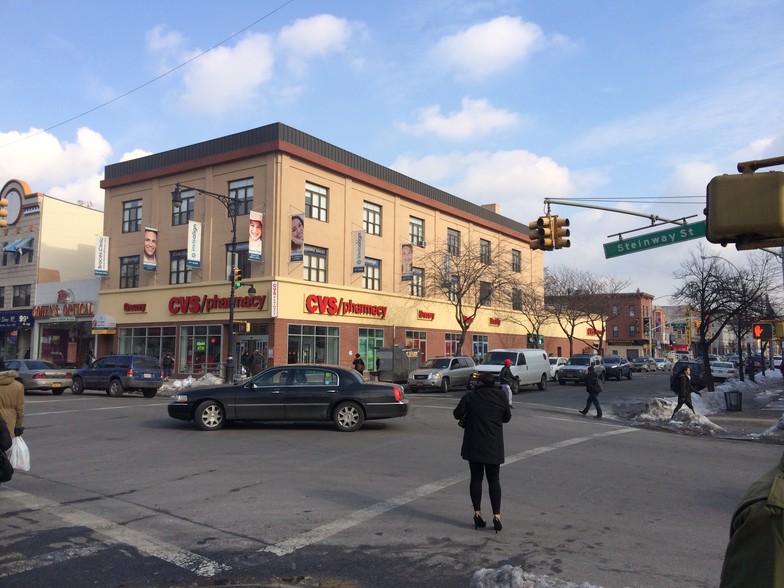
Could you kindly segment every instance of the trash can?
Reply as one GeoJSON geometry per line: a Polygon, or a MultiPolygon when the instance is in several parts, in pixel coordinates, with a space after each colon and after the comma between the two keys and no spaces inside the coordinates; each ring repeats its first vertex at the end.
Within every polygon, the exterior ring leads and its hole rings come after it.
{"type": "Polygon", "coordinates": [[[726,407],[726,411],[742,411],[742,393],[737,390],[730,390],[724,392],[726,407]]]}

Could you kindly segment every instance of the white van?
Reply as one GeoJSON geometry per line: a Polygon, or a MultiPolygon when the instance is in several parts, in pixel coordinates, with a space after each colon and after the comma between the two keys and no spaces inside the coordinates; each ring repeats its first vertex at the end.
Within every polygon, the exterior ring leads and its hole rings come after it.
{"type": "Polygon", "coordinates": [[[470,384],[471,388],[475,387],[480,373],[493,373],[497,385],[499,381],[499,375],[506,359],[512,361],[510,368],[515,378],[512,387],[513,394],[518,392],[520,386],[531,385],[537,385],[539,390],[545,390],[549,379],[550,369],[550,364],[545,351],[538,349],[496,349],[488,352],[475,368],[477,373],[473,376],[470,384]]]}

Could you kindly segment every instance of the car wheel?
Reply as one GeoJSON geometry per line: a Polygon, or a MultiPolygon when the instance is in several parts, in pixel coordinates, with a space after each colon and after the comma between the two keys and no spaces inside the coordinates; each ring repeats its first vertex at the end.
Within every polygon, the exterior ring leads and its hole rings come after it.
{"type": "Polygon", "coordinates": [[[336,426],[341,432],[352,432],[358,430],[362,425],[364,421],[364,414],[362,410],[356,403],[350,402],[343,402],[338,405],[335,410],[333,419],[336,426]]]}
{"type": "Polygon", "coordinates": [[[73,379],[71,388],[72,394],[76,395],[80,395],[84,392],[84,387],[82,379],[78,377],[73,379]]]}
{"type": "Polygon", "coordinates": [[[56,389],[52,389],[52,391],[53,395],[58,396],[62,395],[64,392],[64,388],[60,388],[56,389]]]}
{"type": "Polygon", "coordinates": [[[563,379],[559,379],[558,381],[559,385],[565,385],[565,381],[563,379]]]}
{"type": "Polygon", "coordinates": [[[447,378],[442,378],[441,386],[440,387],[440,391],[443,393],[447,393],[449,390],[449,379],[447,378]]]}
{"type": "Polygon", "coordinates": [[[157,393],[157,389],[147,389],[143,390],[143,396],[146,398],[151,398],[155,397],[157,393]]]}
{"type": "Polygon", "coordinates": [[[514,395],[519,393],[520,386],[518,378],[514,378],[510,387],[512,394],[514,395]]]}
{"type": "Polygon", "coordinates": [[[124,389],[121,382],[117,379],[115,379],[110,382],[107,394],[113,397],[119,397],[123,395],[124,389]]]}
{"type": "Polygon", "coordinates": [[[626,376],[628,380],[631,380],[632,378],[632,372],[633,371],[629,370],[626,376]]]}
{"type": "Polygon", "coordinates": [[[225,413],[223,407],[215,401],[209,400],[201,403],[197,406],[194,417],[194,420],[198,428],[205,431],[213,431],[222,429],[225,424],[225,413]]]}
{"type": "Polygon", "coordinates": [[[546,390],[547,386],[547,379],[546,375],[543,374],[541,380],[538,385],[538,390],[542,391],[546,390]]]}
{"type": "Polygon", "coordinates": [[[601,381],[606,381],[605,373],[603,372],[602,371],[599,375],[598,379],[601,381]]]}

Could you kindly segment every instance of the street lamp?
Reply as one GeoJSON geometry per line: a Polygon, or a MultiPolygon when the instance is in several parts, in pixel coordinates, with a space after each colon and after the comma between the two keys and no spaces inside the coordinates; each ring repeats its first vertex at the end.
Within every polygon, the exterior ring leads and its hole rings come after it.
{"type": "Polygon", "coordinates": [[[228,344],[228,354],[226,361],[225,378],[226,382],[233,382],[234,372],[234,327],[235,293],[234,268],[237,267],[238,258],[236,250],[236,244],[237,204],[235,200],[224,195],[181,184],[177,182],[172,193],[172,204],[175,208],[179,208],[183,201],[181,195],[182,190],[194,191],[213,198],[222,203],[226,209],[231,222],[232,238],[231,246],[232,276],[230,290],[228,344]]]}

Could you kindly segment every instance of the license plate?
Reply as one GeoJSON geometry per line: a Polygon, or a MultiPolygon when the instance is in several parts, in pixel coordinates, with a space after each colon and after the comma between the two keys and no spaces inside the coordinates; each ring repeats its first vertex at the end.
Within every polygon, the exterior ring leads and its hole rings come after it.
{"type": "Polygon", "coordinates": [[[52,385],[54,387],[59,387],[62,385],[58,382],[53,382],[52,385]]]}
{"type": "Polygon", "coordinates": [[[144,376],[142,377],[147,378],[152,378],[152,374],[146,373],[142,375],[144,376]]]}
{"type": "Polygon", "coordinates": [[[416,386],[419,387],[421,387],[423,385],[422,382],[416,382],[416,386]]]}

